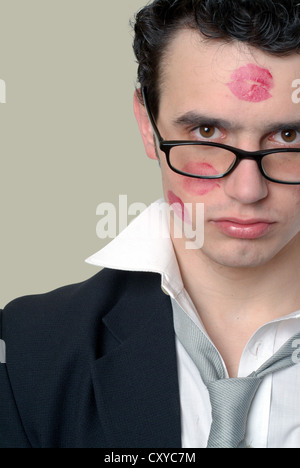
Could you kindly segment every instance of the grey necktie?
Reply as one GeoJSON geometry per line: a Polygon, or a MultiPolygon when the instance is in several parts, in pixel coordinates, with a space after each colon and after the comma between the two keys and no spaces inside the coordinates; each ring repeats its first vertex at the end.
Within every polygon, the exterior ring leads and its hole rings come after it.
{"type": "Polygon", "coordinates": [[[226,378],[225,370],[219,354],[216,349],[208,339],[175,301],[173,301],[174,319],[175,332],[179,340],[195,363],[208,390],[212,407],[212,424],[207,448],[246,448],[245,436],[248,414],[254,397],[263,379],[267,375],[292,366],[298,363],[297,359],[293,359],[294,348],[293,343],[300,338],[300,332],[290,339],[267,361],[255,372],[245,378],[226,378]]]}

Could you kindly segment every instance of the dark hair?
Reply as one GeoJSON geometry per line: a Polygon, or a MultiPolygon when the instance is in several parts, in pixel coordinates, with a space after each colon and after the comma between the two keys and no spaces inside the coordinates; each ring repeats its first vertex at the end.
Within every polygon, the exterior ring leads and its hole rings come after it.
{"type": "Polygon", "coordinates": [[[136,14],[134,28],[135,33],[134,44],[134,50],[138,63],[138,81],[141,87],[147,87],[149,103],[155,118],[158,116],[159,104],[159,91],[162,77],[161,64],[168,46],[174,36],[180,29],[187,28],[197,29],[206,37],[210,39],[218,39],[226,42],[239,41],[245,42],[270,54],[283,56],[293,53],[299,53],[300,45],[300,1],[290,0],[155,0],[136,14]]]}

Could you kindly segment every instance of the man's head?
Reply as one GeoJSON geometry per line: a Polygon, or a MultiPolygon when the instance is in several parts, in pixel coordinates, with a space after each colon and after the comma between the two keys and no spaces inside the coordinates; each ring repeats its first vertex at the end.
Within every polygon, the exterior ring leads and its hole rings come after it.
{"type": "Polygon", "coordinates": [[[158,117],[160,94],[164,79],[164,71],[167,64],[168,47],[180,29],[187,28],[200,32],[205,39],[216,39],[228,43],[237,41],[245,43],[268,53],[280,56],[298,52],[300,48],[300,2],[296,0],[156,0],[136,14],[134,48],[138,63],[138,79],[140,86],[148,88],[149,100],[154,117],[158,117]]]}
{"type": "MultiPolygon", "coordinates": [[[[300,56],[298,52],[300,41],[300,8],[292,1],[254,0],[250,1],[218,0],[158,0],[141,11],[137,17],[135,47],[140,66],[139,71],[140,85],[148,89],[149,105],[163,140],[176,140],[222,144],[252,153],[257,151],[300,148],[300,107],[292,102],[293,82],[300,78],[300,56]]],[[[198,202],[205,204],[205,245],[198,253],[220,264],[231,267],[253,267],[265,264],[294,244],[300,230],[300,185],[288,186],[269,181],[262,174],[255,159],[243,159],[231,174],[217,180],[204,180],[180,175],[171,170],[163,153],[154,142],[152,129],[138,91],[135,98],[135,110],[148,157],[160,159],[165,197],[169,202],[190,203],[194,210],[198,202]]],[[[211,176],[219,172],[219,167],[209,163],[208,156],[197,162],[189,152],[180,153],[180,147],[176,156],[178,165],[185,160],[186,171],[211,176]]],[[[280,159],[282,171],[286,171],[284,159],[280,159]]],[[[195,219],[195,211],[184,219],[195,219]]],[[[175,240],[176,245],[180,248],[180,240],[175,240]]],[[[297,169],[300,165],[296,160],[297,169]]]]}

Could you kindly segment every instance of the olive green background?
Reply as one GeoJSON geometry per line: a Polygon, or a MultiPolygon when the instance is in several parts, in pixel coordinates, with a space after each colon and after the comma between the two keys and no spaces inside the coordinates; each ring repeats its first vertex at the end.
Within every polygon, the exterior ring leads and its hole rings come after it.
{"type": "Polygon", "coordinates": [[[137,67],[132,49],[132,32],[129,23],[135,12],[145,5],[146,0],[0,0],[0,78],[6,82],[6,104],[0,104],[0,152],[1,156],[0,187],[1,236],[0,251],[0,308],[18,296],[47,292],[61,286],[84,280],[96,274],[98,269],[85,263],[85,259],[110,241],[97,238],[96,227],[100,218],[96,214],[97,206],[103,202],[110,202],[118,206],[119,195],[128,195],[128,203],[142,202],[148,205],[161,196],[161,180],[158,165],[146,157],[133,112],[132,101],[136,78],[137,67]]]}

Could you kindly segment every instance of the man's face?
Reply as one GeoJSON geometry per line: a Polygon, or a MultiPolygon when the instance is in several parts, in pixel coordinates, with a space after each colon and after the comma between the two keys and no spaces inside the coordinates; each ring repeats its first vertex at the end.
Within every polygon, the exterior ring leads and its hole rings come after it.
{"type": "MultiPolygon", "coordinates": [[[[164,60],[159,115],[156,123],[164,140],[192,140],[221,143],[252,152],[268,148],[300,147],[300,107],[292,102],[292,82],[300,76],[300,57],[296,54],[289,57],[274,57],[240,44],[228,44],[212,41],[203,41],[198,33],[190,31],[181,31],[173,41],[164,60]]],[[[298,247],[300,226],[300,186],[288,186],[267,181],[261,174],[256,162],[252,160],[243,160],[233,173],[222,179],[210,181],[189,178],[175,173],[168,167],[164,153],[158,151],[161,165],[165,198],[172,204],[175,200],[185,203],[192,203],[195,210],[196,203],[205,203],[205,244],[197,255],[204,255],[219,264],[231,267],[255,267],[263,265],[278,255],[298,247]]],[[[195,212],[187,217],[195,219],[195,212]]],[[[180,240],[174,240],[179,246],[180,240]]]]}

